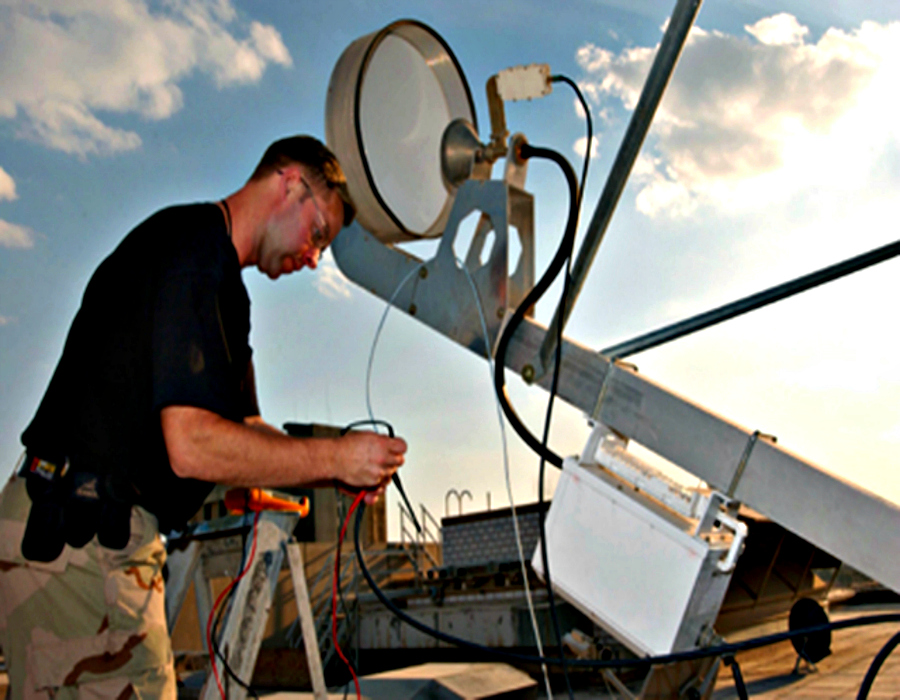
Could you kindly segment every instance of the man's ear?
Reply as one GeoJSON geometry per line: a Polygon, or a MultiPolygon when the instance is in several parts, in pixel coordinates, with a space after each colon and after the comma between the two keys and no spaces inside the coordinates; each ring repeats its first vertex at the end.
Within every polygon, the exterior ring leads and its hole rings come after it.
{"type": "Polygon", "coordinates": [[[291,164],[283,168],[283,173],[281,177],[283,190],[282,193],[286,200],[295,197],[302,196],[302,192],[298,195],[298,191],[302,190],[303,186],[302,181],[302,173],[297,165],[291,164]]]}

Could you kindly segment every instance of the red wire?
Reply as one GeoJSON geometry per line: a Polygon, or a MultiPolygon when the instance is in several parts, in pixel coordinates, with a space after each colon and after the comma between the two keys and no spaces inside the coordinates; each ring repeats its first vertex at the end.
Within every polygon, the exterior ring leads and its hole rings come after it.
{"type": "Polygon", "coordinates": [[[210,612],[206,628],[206,635],[207,647],[210,653],[211,665],[215,680],[222,699],[226,700],[226,696],[216,666],[216,661],[212,643],[212,629],[213,621],[216,610],[224,598],[228,593],[244,576],[250,568],[255,554],[257,543],[257,526],[261,511],[257,511],[254,518],[251,550],[245,567],[237,577],[230,582],[217,598],[210,612]]]}
{"type": "Polygon", "coordinates": [[[338,654],[349,670],[353,679],[358,700],[362,698],[358,678],[352,666],[340,647],[337,634],[337,606],[340,572],[340,556],[342,545],[351,516],[362,501],[367,492],[362,490],[356,497],[349,509],[340,533],[335,556],[335,563],[332,592],[332,637],[334,646],[338,654]]]}

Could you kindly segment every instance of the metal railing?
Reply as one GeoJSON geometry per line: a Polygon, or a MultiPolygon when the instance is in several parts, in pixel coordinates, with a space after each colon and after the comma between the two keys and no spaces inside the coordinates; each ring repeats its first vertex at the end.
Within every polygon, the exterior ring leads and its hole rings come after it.
{"type": "Polygon", "coordinates": [[[441,532],[441,526],[424,504],[420,504],[421,512],[420,524],[421,531],[414,527],[412,517],[401,504],[400,509],[400,548],[406,555],[413,567],[417,584],[422,582],[423,570],[427,568],[439,568],[441,564],[438,557],[433,556],[427,545],[430,545],[440,553],[442,547],[441,532]]]}
{"type": "Polygon", "coordinates": [[[400,549],[405,554],[413,569],[415,577],[417,583],[421,581],[422,575],[419,562],[421,549],[419,541],[419,536],[417,531],[413,525],[413,520],[401,503],[400,506],[400,522],[399,526],[400,532],[400,549]]]}
{"type": "Polygon", "coordinates": [[[424,504],[420,504],[421,512],[421,519],[422,531],[418,534],[419,538],[420,544],[425,555],[431,563],[433,567],[437,568],[441,566],[441,562],[436,559],[428,550],[427,545],[432,544],[436,546],[437,551],[442,553],[442,530],[440,524],[427,509],[424,504]]]}

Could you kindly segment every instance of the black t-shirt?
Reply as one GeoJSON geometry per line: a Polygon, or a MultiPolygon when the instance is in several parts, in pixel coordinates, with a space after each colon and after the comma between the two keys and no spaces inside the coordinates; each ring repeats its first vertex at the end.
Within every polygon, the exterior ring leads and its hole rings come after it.
{"type": "Polygon", "coordinates": [[[241,278],[239,260],[228,235],[221,210],[212,203],[165,208],[136,227],[97,269],[87,287],[55,373],[33,421],[22,435],[23,444],[34,454],[56,460],[67,456],[74,470],[113,476],[130,491],[125,495],[157,515],[162,533],[181,526],[200,506],[213,484],[175,476],[170,466],[160,426],[160,409],[171,404],[204,408],[236,422],[258,413],[252,388],[251,351],[249,344],[249,299],[241,278]]]}

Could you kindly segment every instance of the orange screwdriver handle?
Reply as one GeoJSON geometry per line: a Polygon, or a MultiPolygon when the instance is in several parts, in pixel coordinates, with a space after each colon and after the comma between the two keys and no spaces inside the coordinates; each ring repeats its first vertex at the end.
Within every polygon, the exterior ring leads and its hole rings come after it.
{"type": "Polygon", "coordinates": [[[301,497],[299,502],[291,499],[278,497],[266,490],[259,488],[235,488],[226,492],[224,500],[227,510],[233,514],[241,514],[247,512],[273,511],[278,512],[297,512],[301,518],[305,518],[310,512],[310,503],[307,497],[301,497]]]}

